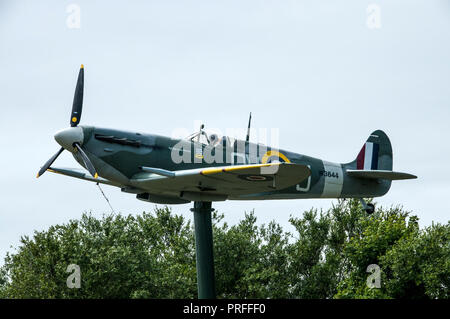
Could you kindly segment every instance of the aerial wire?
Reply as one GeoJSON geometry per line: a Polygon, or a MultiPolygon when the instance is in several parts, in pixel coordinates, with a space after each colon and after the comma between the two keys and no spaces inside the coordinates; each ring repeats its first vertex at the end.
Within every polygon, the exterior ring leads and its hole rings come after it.
{"type": "Polygon", "coordinates": [[[107,202],[109,206],[110,207],[113,214],[115,214],[115,212],[109,200],[100,186],[98,182],[96,184],[98,187],[103,196],[107,202]]]}

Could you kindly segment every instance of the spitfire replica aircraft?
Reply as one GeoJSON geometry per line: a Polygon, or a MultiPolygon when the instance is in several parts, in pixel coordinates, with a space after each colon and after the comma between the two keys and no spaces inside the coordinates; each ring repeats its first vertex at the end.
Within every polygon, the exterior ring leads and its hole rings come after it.
{"type": "MultiPolygon", "coordinates": [[[[82,64],[78,77],[70,120],[70,127],[55,133],[55,140],[61,145],[61,149],[42,166],[37,177],[48,171],[93,182],[120,187],[123,192],[136,194],[138,199],[155,203],[168,204],[182,204],[194,201],[255,200],[316,198],[351,198],[376,197],[386,194],[390,188],[392,180],[417,178],[407,173],[392,171],[393,164],[391,144],[386,134],[379,129],[371,134],[354,160],[348,163],[334,163],[289,151],[274,149],[261,144],[250,143],[248,133],[246,140],[241,141],[225,136],[220,138],[215,134],[209,134],[201,127],[199,131],[182,140],[156,135],[87,126],[79,126],[82,110],[84,78],[84,69],[82,64]],[[87,170],[50,167],[63,150],[71,152],[77,162],[87,170]]],[[[363,202],[363,207],[369,213],[373,213],[374,205],[363,202]]]]}
{"type": "Polygon", "coordinates": [[[84,78],[84,69],[82,65],[77,82],[70,121],[70,127],[57,132],[54,137],[61,146],[60,150],[41,167],[37,177],[48,171],[93,182],[119,187],[124,192],[135,194],[138,199],[155,203],[170,204],[182,204],[194,201],[194,216],[198,294],[199,298],[215,298],[212,227],[211,222],[211,202],[230,200],[261,200],[315,198],[359,198],[367,213],[373,213],[374,205],[364,201],[363,197],[378,197],[387,193],[393,180],[417,178],[413,175],[393,171],[391,142],[382,130],[373,131],[354,160],[348,163],[334,163],[300,154],[249,142],[251,115],[249,121],[249,129],[245,140],[238,140],[226,136],[220,137],[216,134],[208,134],[202,125],[198,131],[184,139],[174,139],[158,135],[86,126],[79,126],[82,110],[84,78]],[[52,167],[53,163],[64,150],[69,151],[84,169],[72,169],[52,167]]]}

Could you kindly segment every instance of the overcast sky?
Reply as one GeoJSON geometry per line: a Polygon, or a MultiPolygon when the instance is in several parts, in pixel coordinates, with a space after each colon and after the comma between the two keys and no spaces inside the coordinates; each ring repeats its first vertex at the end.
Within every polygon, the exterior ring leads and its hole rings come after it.
{"type": "MultiPolygon", "coordinates": [[[[383,206],[400,205],[418,215],[423,227],[435,222],[446,223],[450,216],[446,201],[450,193],[448,164],[450,156],[449,136],[450,94],[450,6],[449,0],[395,1],[317,1],[313,0],[265,1],[136,1],[131,2],[105,1],[1,1],[0,6],[0,121],[1,139],[0,265],[10,245],[18,246],[20,236],[80,217],[83,211],[92,211],[98,218],[110,210],[95,184],[48,173],[39,179],[35,178],[37,171],[60,147],[52,138],[55,132],[68,126],[75,85],[80,64],[85,64],[85,91],[82,124],[169,135],[179,128],[194,132],[194,123],[201,121],[207,126],[225,131],[229,128],[246,127],[249,111],[253,112],[253,128],[279,128],[281,148],[335,162],[347,162],[353,160],[370,133],[376,129],[383,129],[391,139],[394,152],[394,169],[417,174],[418,180],[394,182],[389,193],[376,201],[383,206]],[[78,29],[76,14],[79,8],[80,18],[78,29]]],[[[215,208],[225,213],[225,220],[233,225],[253,208],[262,224],[274,219],[290,231],[288,219],[312,207],[328,209],[335,200],[285,200],[284,201],[224,202],[214,204],[215,208]]],[[[154,204],[139,201],[115,188],[103,186],[116,211],[135,214],[154,208],[154,204]]],[[[54,165],[64,167],[77,167],[76,161],[65,151],[54,165]]],[[[191,218],[190,205],[172,206],[175,212],[191,218]]]]}

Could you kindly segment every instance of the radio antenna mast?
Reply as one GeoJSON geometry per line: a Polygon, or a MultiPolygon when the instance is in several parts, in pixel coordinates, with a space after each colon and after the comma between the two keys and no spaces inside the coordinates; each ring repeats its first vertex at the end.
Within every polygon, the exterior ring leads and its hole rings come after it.
{"type": "Polygon", "coordinates": [[[246,137],[246,141],[248,144],[250,135],[251,119],[251,111],[249,115],[248,128],[246,137]]]}

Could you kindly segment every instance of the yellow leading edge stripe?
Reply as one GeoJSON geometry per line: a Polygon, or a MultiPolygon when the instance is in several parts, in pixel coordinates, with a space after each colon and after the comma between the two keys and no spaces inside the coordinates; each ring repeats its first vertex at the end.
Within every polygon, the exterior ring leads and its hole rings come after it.
{"type": "Polygon", "coordinates": [[[241,166],[232,166],[225,168],[210,168],[202,170],[201,173],[203,175],[216,174],[214,173],[226,172],[230,171],[241,170],[251,168],[267,167],[270,166],[279,165],[282,163],[268,163],[266,164],[260,164],[241,166]]]}

